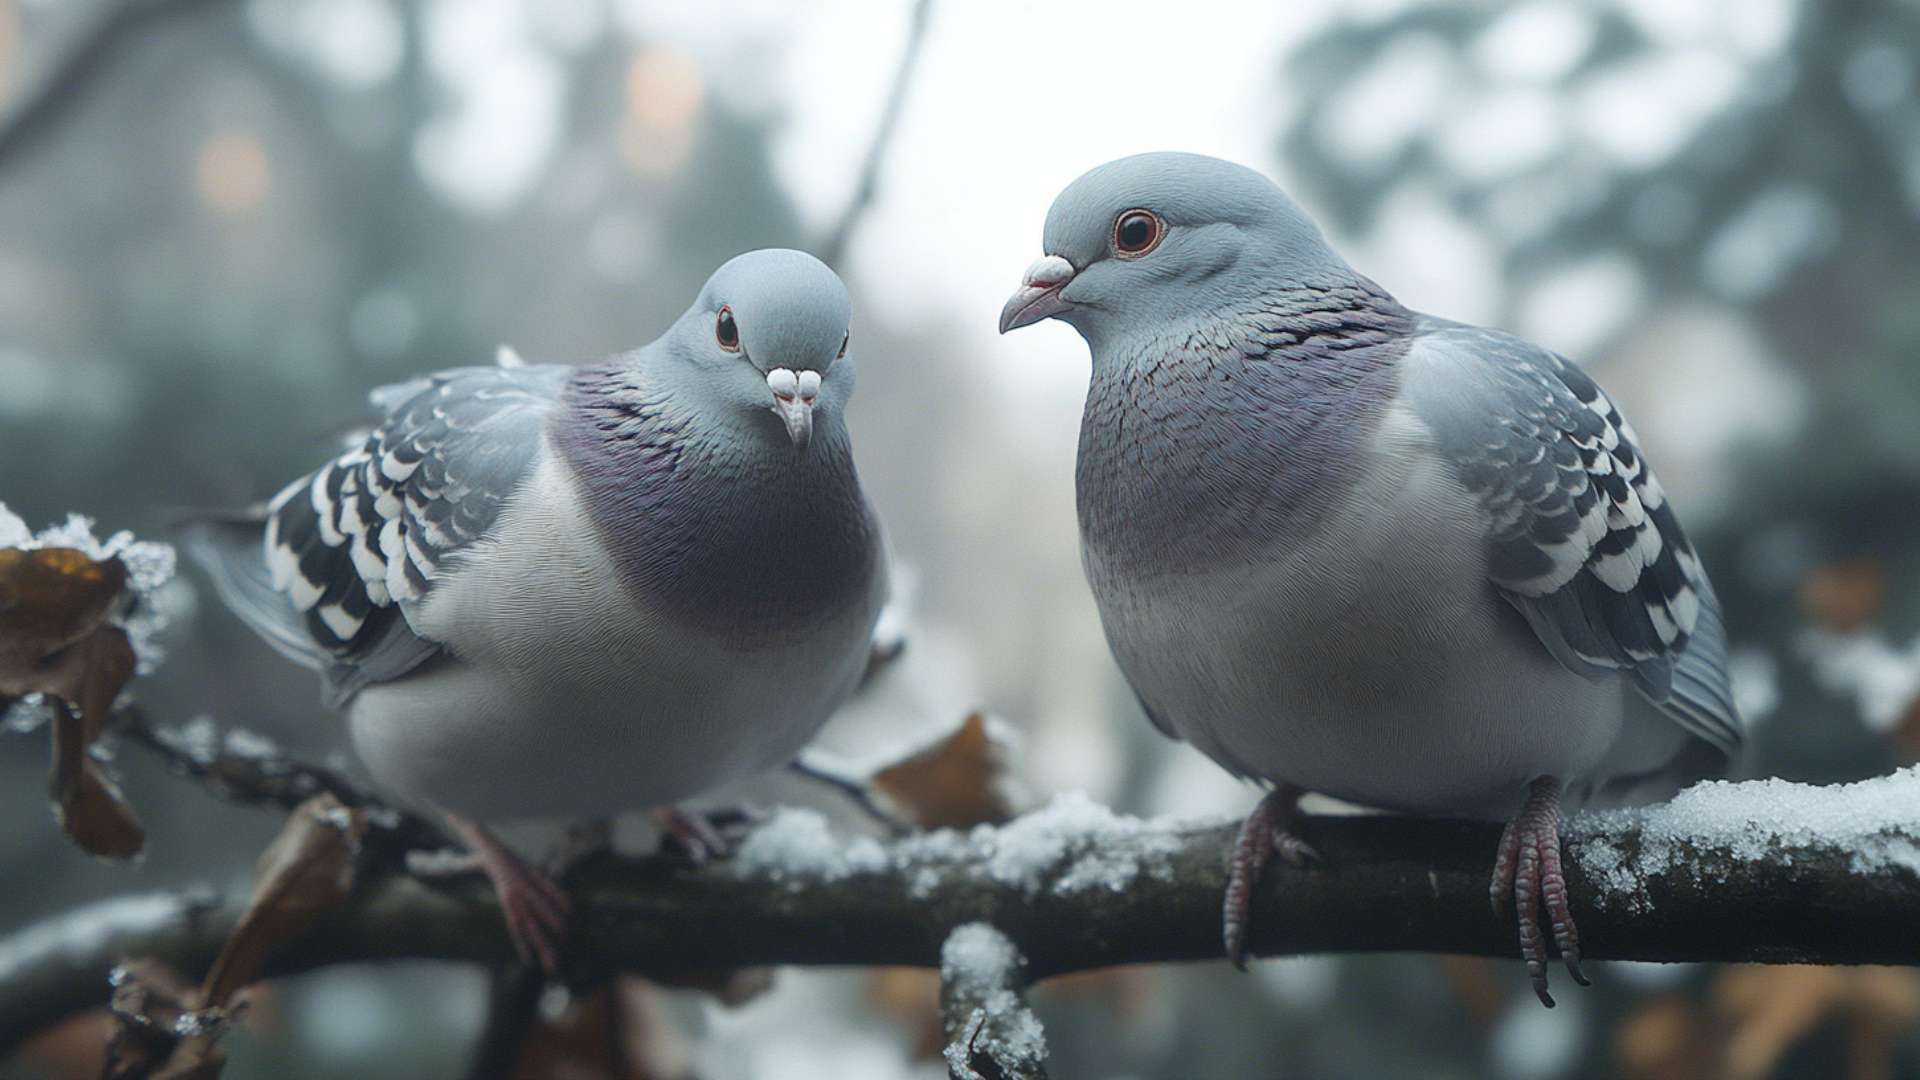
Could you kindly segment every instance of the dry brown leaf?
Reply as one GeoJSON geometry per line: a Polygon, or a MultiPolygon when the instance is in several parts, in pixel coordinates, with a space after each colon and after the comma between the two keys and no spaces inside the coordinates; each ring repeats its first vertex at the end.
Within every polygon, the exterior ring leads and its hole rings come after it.
{"type": "Polygon", "coordinates": [[[1615,1056],[1625,1080],[1689,1080],[1714,1075],[1721,1033],[1693,1002],[1679,994],[1665,994],[1642,1001],[1614,1030],[1615,1056]]]}
{"type": "Polygon", "coordinates": [[[1727,968],[1715,985],[1714,1001],[1717,1011],[1732,1023],[1722,1074],[1735,1080],[1754,1080],[1771,1075],[1787,1051],[1837,1012],[1847,1024],[1853,1080],[1875,1080],[1890,1076],[1897,1037],[1920,1021],[1920,972],[1905,968],[1788,965],[1727,968]]]}
{"type": "Polygon", "coordinates": [[[355,859],[369,824],[363,810],[348,808],[328,793],[306,801],[289,816],[286,825],[257,861],[255,891],[233,934],[229,937],[203,985],[200,1000],[208,1007],[221,1008],[243,987],[256,980],[267,955],[274,946],[302,931],[323,913],[347,900],[355,878],[355,859]]]}
{"type": "Polygon", "coordinates": [[[94,560],[84,552],[69,548],[45,548],[30,550],[0,548],[0,681],[7,671],[28,667],[85,637],[103,623],[128,583],[126,566],[118,559],[94,560]]]}
{"type": "MultiPolygon", "coordinates": [[[[180,1022],[188,1014],[190,990],[172,970],[156,961],[146,960],[127,964],[115,970],[112,977],[114,989],[110,1007],[115,1027],[106,1045],[105,1065],[100,1074],[110,1080],[148,1080],[170,1066],[181,1045],[180,1022]]],[[[204,1058],[196,1067],[205,1067],[204,1058]]]]}
{"type": "Polygon", "coordinates": [[[1473,1022],[1482,1029],[1490,1029],[1502,1015],[1506,1001],[1505,982],[1498,976],[1506,974],[1506,967],[1485,958],[1449,955],[1441,958],[1441,969],[1453,992],[1455,998],[1473,1022]]]}
{"type": "Polygon", "coordinates": [[[922,828],[966,828],[978,824],[999,824],[1011,819],[1018,810],[1010,788],[1006,747],[994,738],[983,713],[970,714],[953,733],[873,774],[869,784],[922,828]]]}
{"type": "Polygon", "coordinates": [[[910,1055],[914,1061],[936,1060],[941,1056],[946,1040],[939,1004],[939,974],[929,968],[902,967],[873,968],[866,977],[865,996],[875,1011],[905,1028],[911,1041],[910,1055]]]}
{"type": "Polygon", "coordinates": [[[1798,586],[1798,597],[1803,611],[1809,619],[1824,629],[1841,634],[1858,632],[1873,623],[1881,615],[1886,593],[1885,570],[1880,560],[1869,557],[1862,557],[1844,561],[1820,565],[1808,572],[1798,586]]]}
{"type": "Polygon", "coordinates": [[[127,584],[127,567],[118,559],[95,560],[75,548],[47,548],[34,550],[0,549],[0,694],[15,696],[38,692],[47,695],[54,705],[51,793],[57,818],[73,840],[89,853],[117,858],[131,857],[144,847],[144,831],[118,791],[87,752],[104,727],[115,697],[134,674],[135,658],[126,634],[106,621],[127,584]]]}
{"type": "Polygon", "coordinates": [[[115,1035],[116,1025],[113,1015],[104,1007],[74,1015],[34,1035],[21,1045],[19,1058],[28,1068],[30,1075],[44,1076],[54,1080],[93,1080],[103,1074],[106,1048],[115,1035]]]}
{"type": "Polygon", "coordinates": [[[1892,739],[1895,750],[1903,764],[1910,764],[1920,760],[1920,697],[1916,697],[1908,706],[1893,730],[1892,739]]]}
{"type": "Polygon", "coordinates": [[[514,1078],[566,1078],[570,1080],[692,1080],[692,1053],[687,1039],[663,1007],[661,992],[642,978],[622,975],[572,1003],[560,1017],[536,1023],[525,1039],[513,1073],[514,1078]]]}
{"type": "Polygon", "coordinates": [[[107,1076],[116,1080],[210,1080],[219,1076],[226,1057],[220,1043],[230,1021],[246,1007],[240,993],[257,979],[272,948],[307,928],[319,915],[343,902],[352,890],[357,852],[368,826],[364,811],[347,808],[331,795],[320,795],[297,808],[256,864],[256,884],[252,898],[200,988],[189,993],[166,969],[151,963],[129,966],[116,973],[113,1010],[119,1026],[109,1048],[107,1076]]]}

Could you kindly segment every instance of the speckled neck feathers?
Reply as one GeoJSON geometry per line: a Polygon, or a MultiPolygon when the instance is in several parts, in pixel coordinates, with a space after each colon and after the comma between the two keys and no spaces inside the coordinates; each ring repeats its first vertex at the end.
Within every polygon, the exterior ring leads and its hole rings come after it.
{"type": "Polygon", "coordinates": [[[557,444],[577,475],[592,515],[631,594],[685,626],[706,631],[746,647],[793,639],[869,595],[880,553],[878,530],[858,483],[847,434],[838,417],[824,418],[805,456],[766,432],[745,430],[747,420],[763,418],[697,416],[651,385],[635,363],[623,359],[581,368],[570,382],[554,427],[557,444]]]}
{"type": "Polygon", "coordinates": [[[1276,288],[1243,305],[1149,335],[1134,333],[1095,350],[1093,376],[1081,430],[1077,482],[1079,514],[1089,572],[1135,579],[1192,570],[1223,558],[1244,558],[1259,546],[1302,534],[1351,486],[1355,449],[1370,435],[1395,391],[1395,365],[1413,316],[1377,286],[1356,276],[1350,283],[1276,288]]]}

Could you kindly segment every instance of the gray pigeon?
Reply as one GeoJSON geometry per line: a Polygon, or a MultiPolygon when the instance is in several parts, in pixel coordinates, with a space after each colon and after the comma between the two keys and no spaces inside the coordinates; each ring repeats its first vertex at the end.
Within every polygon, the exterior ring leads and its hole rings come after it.
{"type": "Polygon", "coordinates": [[[1079,444],[1076,493],[1085,567],[1113,653],[1153,723],[1236,774],[1272,785],[1239,834],[1225,903],[1226,952],[1242,963],[1250,890],[1272,852],[1297,863],[1316,855],[1291,829],[1304,790],[1404,813],[1507,820],[1490,890],[1496,911],[1515,901],[1521,950],[1540,999],[1549,1005],[1539,907],[1574,978],[1584,984],[1561,868],[1558,828],[1563,802],[1636,795],[1723,770],[1745,735],[1729,689],[1725,635],[1715,595],[1631,429],[1598,385],[1566,359],[1508,334],[1415,313],[1347,266],[1298,206],[1258,172],[1208,157],[1160,152],[1117,160],[1083,175],[1056,199],[1045,222],[1044,251],[1002,313],[1001,332],[1060,317],[1086,338],[1094,362],[1079,444]]]}
{"type": "MultiPolygon", "coordinates": [[[[516,943],[551,969],[568,910],[564,894],[493,838],[483,822],[595,818],[674,802],[791,760],[859,681],[886,586],[881,529],[857,479],[843,412],[856,375],[847,353],[850,297],[832,270],[803,252],[768,249],[736,257],[714,273],[686,313],[652,345],[592,364],[458,368],[373,393],[386,417],[362,444],[288,486],[256,515],[194,526],[187,540],[230,607],[283,655],[321,672],[327,704],[345,711],[357,752],[377,780],[408,799],[441,810],[495,884],[516,943]]],[[[671,811],[665,824],[710,847],[715,839],[703,820],[671,811]]]]}

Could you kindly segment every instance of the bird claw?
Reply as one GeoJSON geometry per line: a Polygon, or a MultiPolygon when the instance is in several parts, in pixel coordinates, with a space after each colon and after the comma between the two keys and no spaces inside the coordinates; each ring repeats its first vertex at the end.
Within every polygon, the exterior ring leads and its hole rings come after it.
{"type": "Polygon", "coordinates": [[[1541,908],[1545,908],[1553,941],[1576,985],[1592,985],[1580,967],[1579,933],[1571,913],[1562,865],[1559,834],[1559,781],[1544,776],[1532,783],[1526,803],[1503,831],[1490,886],[1490,900],[1496,916],[1505,919],[1509,895],[1513,900],[1517,917],[1520,947],[1534,991],[1543,1005],[1551,1009],[1556,1003],[1549,992],[1545,961],[1547,955],[1546,934],[1540,923],[1541,908]]]}
{"type": "Polygon", "coordinates": [[[537,962],[542,972],[551,977],[558,974],[560,947],[566,935],[571,914],[571,901],[552,877],[521,859],[482,826],[448,814],[448,822],[467,845],[475,864],[489,879],[501,906],[503,919],[517,955],[525,962],[537,962]]]}
{"type": "Polygon", "coordinates": [[[674,805],[653,810],[654,819],[662,831],[662,847],[676,850],[696,865],[703,865],[711,860],[728,856],[746,831],[759,821],[761,815],[745,808],[733,808],[707,813],[690,811],[674,805]]]}
{"type": "Polygon", "coordinates": [[[1283,786],[1267,794],[1244,821],[1229,855],[1229,875],[1223,903],[1223,944],[1227,959],[1239,970],[1246,970],[1246,940],[1250,928],[1252,894],[1271,856],[1276,854],[1292,866],[1299,867],[1322,861],[1318,851],[1292,832],[1289,827],[1297,813],[1300,790],[1283,786]]]}

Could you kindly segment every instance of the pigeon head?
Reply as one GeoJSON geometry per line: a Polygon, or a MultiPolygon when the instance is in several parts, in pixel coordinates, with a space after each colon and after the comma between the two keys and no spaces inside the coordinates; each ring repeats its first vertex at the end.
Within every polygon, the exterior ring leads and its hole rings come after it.
{"type": "Polygon", "coordinates": [[[1070,184],[1054,201],[1044,227],[1044,256],[1031,265],[1000,316],[1001,333],[1052,317],[1066,321],[1091,342],[1225,308],[1274,283],[1312,284],[1351,280],[1354,274],[1326,244],[1314,222],[1270,180],[1249,168],[1202,155],[1162,152],[1126,157],[1095,168],[1070,184]]]}
{"type": "Polygon", "coordinates": [[[763,249],[739,255],[718,268],[667,337],[684,388],[748,417],[748,426],[777,436],[781,428],[796,449],[804,454],[811,441],[817,415],[837,418],[853,385],[852,363],[848,360],[850,297],[839,276],[813,256],[792,249],[763,249]]]}

